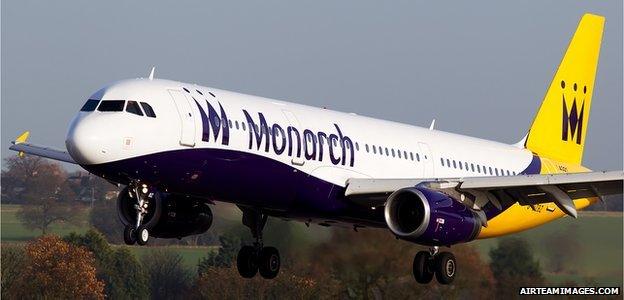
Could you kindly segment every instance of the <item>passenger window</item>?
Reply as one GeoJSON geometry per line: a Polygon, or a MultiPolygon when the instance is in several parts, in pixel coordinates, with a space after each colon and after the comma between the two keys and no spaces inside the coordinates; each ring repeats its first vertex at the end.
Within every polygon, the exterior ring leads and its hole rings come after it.
{"type": "Polygon", "coordinates": [[[456,163],[456,161],[455,160],[451,161],[453,162],[453,168],[457,169],[455,168],[457,168],[456,163]]]}
{"type": "Polygon", "coordinates": [[[440,157],[441,165],[444,166],[444,160],[445,159],[441,158],[440,157]]]}
{"type": "Polygon", "coordinates": [[[126,112],[127,112],[141,116],[143,116],[143,114],[139,105],[136,101],[128,101],[126,107],[126,112]]]}
{"type": "Polygon", "coordinates": [[[231,128],[233,128],[233,125],[231,120],[228,120],[229,126],[231,128]]]}
{"type": "Polygon", "coordinates": [[[239,125],[238,121],[235,121],[235,126],[237,130],[239,129],[239,125]]]}
{"type": "Polygon", "coordinates": [[[389,156],[389,152],[387,147],[386,146],[385,151],[386,156],[389,156]]]}
{"type": "Polygon", "coordinates": [[[446,162],[447,167],[450,167],[451,166],[450,161],[447,157],[446,162]]]}
{"type": "Polygon", "coordinates": [[[123,111],[125,102],[124,100],[107,100],[101,102],[98,108],[98,111],[107,112],[116,112],[123,111]]]}
{"type": "Polygon", "coordinates": [[[365,144],[365,148],[367,153],[369,152],[369,145],[367,144],[365,144]]]}
{"type": "Polygon", "coordinates": [[[413,152],[410,152],[410,158],[413,162],[414,160],[413,152]]]}
{"type": "Polygon", "coordinates": [[[99,102],[99,100],[89,99],[83,106],[80,110],[81,111],[87,112],[90,111],[94,111],[97,106],[99,102]]]}
{"type": "Polygon", "coordinates": [[[202,95],[204,94],[200,91],[196,89],[196,92],[200,94],[201,95],[202,95]]]}
{"type": "Polygon", "coordinates": [[[407,152],[405,150],[403,151],[404,157],[407,161],[408,157],[407,152]]]}
{"type": "Polygon", "coordinates": [[[481,173],[481,170],[480,165],[477,165],[477,172],[480,173],[481,173]]]}
{"type": "Polygon", "coordinates": [[[417,161],[420,161],[420,157],[418,153],[416,153],[416,157],[417,161]]]}
{"type": "Polygon", "coordinates": [[[156,114],[155,114],[153,109],[152,108],[149,104],[144,102],[140,102],[141,106],[143,109],[145,113],[148,117],[156,118],[156,114]]]}
{"type": "Polygon", "coordinates": [[[461,170],[463,170],[463,166],[461,161],[458,162],[459,168],[461,170]]]}
{"type": "Polygon", "coordinates": [[[241,124],[243,131],[246,131],[246,124],[243,122],[241,122],[241,124]]]}
{"type": "Polygon", "coordinates": [[[376,154],[377,153],[376,150],[376,146],[374,145],[372,145],[373,153],[376,154]]]}
{"type": "MultiPolygon", "coordinates": [[[[357,141],[355,144],[356,151],[359,151],[359,145],[357,141]]],[[[347,143],[347,147],[348,149],[348,145],[347,143]]]]}
{"type": "Polygon", "coordinates": [[[401,156],[401,152],[399,149],[397,152],[398,158],[403,158],[401,156]]]}
{"type": "Polygon", "coordinates": [[[391,149],[392,156],[395,157],[395,149],[391,149]]]}
{"type": "Polygon", "coordinates": [[[489,174],[492,175],[493,175],[493,172],[491,167],[488,167],[489,171],[489,174]]]}
{"type": "Polygon", "coordinates": [[[470,164],[471,168],[471,171],[474,172],[475,172],[474,164],[472,163],[470,164]]]}

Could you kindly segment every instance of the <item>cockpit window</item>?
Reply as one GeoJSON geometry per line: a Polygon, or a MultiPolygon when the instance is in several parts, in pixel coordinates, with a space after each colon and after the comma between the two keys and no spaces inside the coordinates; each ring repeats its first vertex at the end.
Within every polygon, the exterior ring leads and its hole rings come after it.
{"type": "Polygon", "coordinates": [[[141,116],[143,116],[143,114],[139,105],[136,101],[128,101],[126,108],[126,112],[127,112],[141,116]]]}
{"type": "Polygon", "coordinates": [[[144,102],[140,102],[141,106],[145,112],[145,114],[149,117],[156,118],[156,116],[153,109],[152,108],[149,104],[144,102]]]}
{"type": "Polygon", "coordinates": [[[89,99],[83,106],[80,110],[85,112],[94,111],[97,106],[99,102],[99,100],[89,99]]]}
{"type": "Polygon", "coordinates": [[[100,104],[97,110],[103,112],[110,112],[123,111],[124,106],[125,102],[124,100],[105,100],[100,103],[100,104]]]}

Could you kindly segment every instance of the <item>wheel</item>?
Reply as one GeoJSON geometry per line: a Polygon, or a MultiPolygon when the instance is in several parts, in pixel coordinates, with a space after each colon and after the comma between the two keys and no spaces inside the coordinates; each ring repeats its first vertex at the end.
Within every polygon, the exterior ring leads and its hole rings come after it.
{"type": "Polygon", "coordinates": [[[278,275],[280,267],[280,258],[279,253],[277,249],[273,247],[266,247],[261,250],[259,255],[258,262],[259,273],[263,278],[268,279],[273,279],[278,275]]]}
{"type": "Polygon", "coordinates": [[[238,251],[237,262],[237,268],[240,275],[244,278],[251,278],[255,276],[258,271],[258,266],[256,260],[256,251],[254,247],[250,246],[244,246],[238,251]]]}
{"type": "Polygon", "coordinates": [[[415,256],[413,264],[413,273],[414,277],[418,283],[425,284],[429,283],[433,278],[434,274],[431,269],[431,265],[433,261],[431,256],[429,252],[425,251],[419,251],[415,256]]]}
{"type": "Polygon", "coordinates": [[[452,283],[455,277],[456,273],[456,267],[457,265],[456,260],[453,254],[449,252],[442,252],[436,255],[434,265],[435,269],[435,273],[437,281],[441,284],[448,284],[452,283]]]}
{"type": "Polygon", "coordinates": [[[125,244],[129,245],[133,245],[137,242],[135,234],[135,231],[133,227],[128,225],[129,226],[125,226],[124,230],[124,234],[123,236],[125,244]]]}
{"type": "Polygon", "coordinates": [[[136,238],[137,244],[142,245],[146,245],[149,239],[149,232],[145,225],[140,225],[137,229],[135,234],[136,236],[136,238]]]}

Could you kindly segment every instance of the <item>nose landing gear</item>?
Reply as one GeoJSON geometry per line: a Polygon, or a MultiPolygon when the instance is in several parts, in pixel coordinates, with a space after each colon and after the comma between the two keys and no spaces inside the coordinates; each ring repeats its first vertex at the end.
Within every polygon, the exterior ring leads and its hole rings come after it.
{"type": "Polygon", "coordinates": [[[279,251],[273,247],[263,247],[262,232],[267,220],[268,216],[263,214],[259,211],[253,209],[241,208],[243,211],[243,224],[251,229],[252,235],[255,239],[253,246],[243,246],[239,251],[237,258],[237,268],[240,275],[244,278],[253,278],[259,272],[262,277],[266,279],[273,279],[278,275],[280,267],[280,260],[279,251]]]}
{"type": "Polygon", "coordinates": [[[418,283],[427,284],[433,279],[434,273],[437,280],[440,284],[451,284],[455,278],[457,265],[456,260],[453,254],[449,252],[442,252],[438,253],[439,249],[439,246],[434,246],[429,252],[423,251],[418,252],[415,256],[413,264],[413,275],[418,283]]]}
{"type": "MultiPolygon", "coordinates": [[[[160,197],[158,192],[150,187],[146,184],[135,181],[130,184],[122,193],[126,193],[130,201],[134,201],[132,207],[136,213],[134,218],[135,222],[126,224],[124,231],[124,242],[128,245],[132,245],[136,243],[140,245],[146,245],[149,239],[149,229],[153,227],[157,222],[160,216],[160,197]]],[[[126,195],[120,195],[120,199],[125,196],[126,195]]]]}

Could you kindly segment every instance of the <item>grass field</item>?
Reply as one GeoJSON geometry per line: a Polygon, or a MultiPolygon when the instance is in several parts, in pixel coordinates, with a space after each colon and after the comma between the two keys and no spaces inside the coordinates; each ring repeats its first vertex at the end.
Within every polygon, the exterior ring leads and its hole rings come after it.
{"type": "MultiPolygon", "coordinates": [[[[598,285],[622,285],[623,258],[622,260],[623,224],[622,213],[582,212],[578,219],[564,218],[534,229],[514,235],[528,241],[544,270],[546,278],[553,283],[561,283],[569,279],[581,283],[589,279],[598,285]],[[548,270],[549,260],[560,253],[565,253],[569,261],[566,261],[564,270],[556,273],[548,270]]],[[[0,210],[1,226],[1,242],[6,243],[22,243],[40,235],[40,231],[29,230],[22,226],[15,214],[19,207],[15,205],[2,205],[0,210]]],[[[165,248],[178,252],[183,258],[185,265],[195,270],[197,262],[209,252],[214,251],[215,247],[169,246],[155,247],[147,247],[133,246],[128,248],[140,258],[153,250],[165,248]]],[[[83,225],[58,224],[52,226],[51,232],[62,236],[72,232],[83,233],[88,230],[88,225],[85,220],[83,225]]],[[[480,252],[487,261],[489,250],[497,245],[499,239],[489,239],[471,242],[480,252]]]]}

